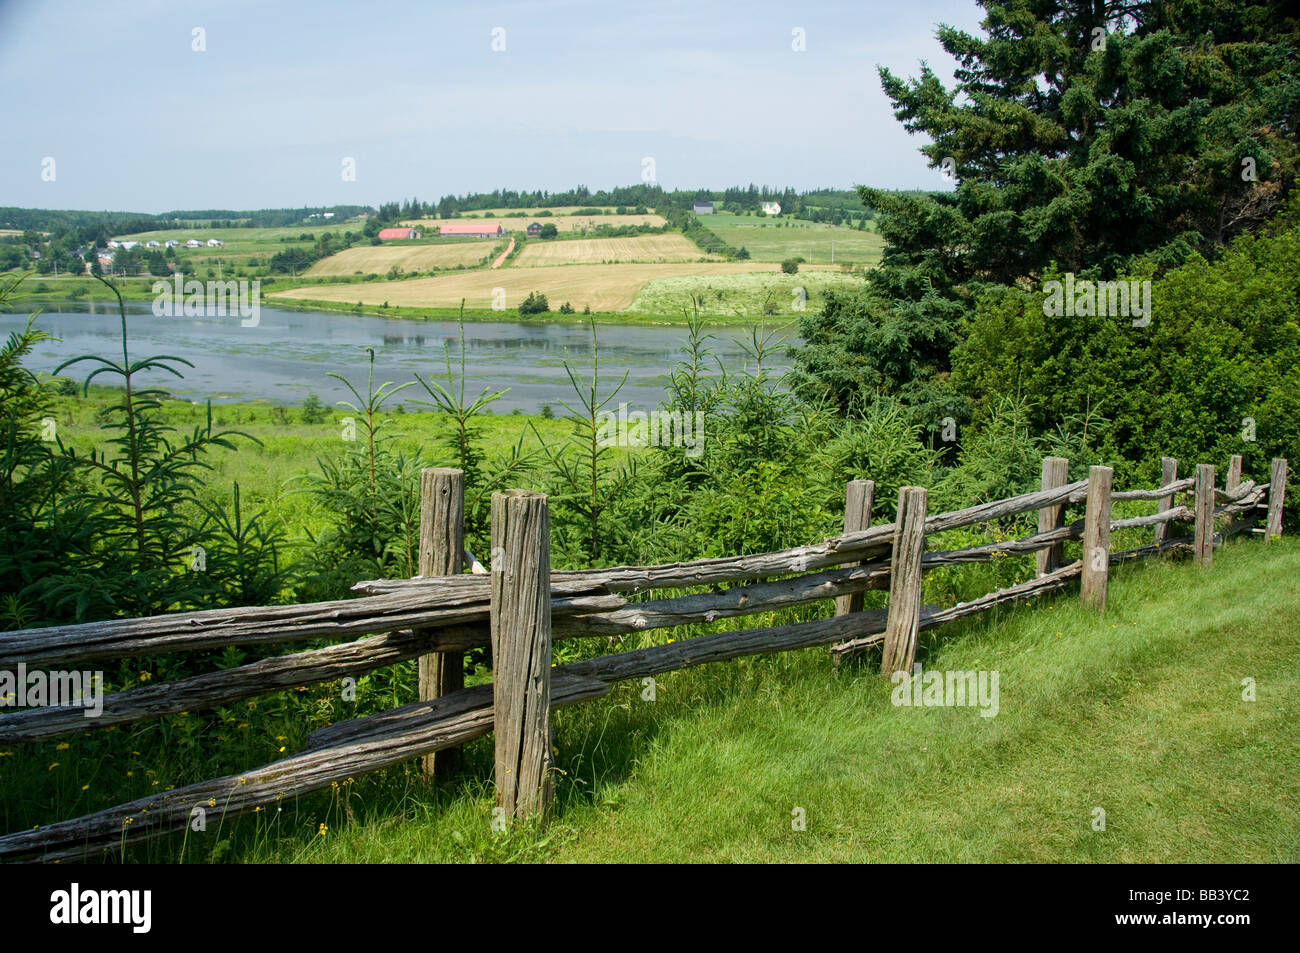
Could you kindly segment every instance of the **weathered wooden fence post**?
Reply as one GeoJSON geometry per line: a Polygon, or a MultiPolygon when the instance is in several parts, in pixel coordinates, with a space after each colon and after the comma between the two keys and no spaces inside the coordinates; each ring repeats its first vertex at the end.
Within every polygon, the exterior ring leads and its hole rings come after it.
{"type": "MultiPolygon", "coordinates": [[[[875,483],[870,480],[852,480],[846,486],[846,504],[844,520],[844,530],[846,534],[865,530],[870,527],[871,513],[874,501],[875,483]]],[[[854,612],[861,611],[863,604],[863,593],[855,593],[837,597],[835,614],[839,616],[854,612]]]]}
{"type": "Polygon", "coordinates": [[[1230,492],[1237,490],[1240,486],[1242,471],[1242,455],[1231,455],[1224,489],[1230,492]]]}
{"type": "MultiPolygon", "coordinates": [[[[1161,486],[1169,485],[1177,480],[1177,459],[1165,455],[1161,461],[1161,486]]],[[[1158,523],[1155,529],[1155,545],[1162,545],[1168,540],[1176,536],[1172,522],[1158,523]]],[[[1157,513],[1164,512],[1174,507],[1175,495],[1171,494],[1160,497],[1157,503],[1157,513]]]]}
{"type": "Polygon", "coordinates": [[[1195,486],[1194,560],[1196,564],[1207,568],[1212,565],[1214,544],[1215,469],[1212,464],[1198,464],[1195,473],[1195,486]]]}
{"type": "Polygon", "coordinates": [[[1286,458],[1273,458],[1270,470],[1270,490],[1265,533],[1265,540],[1270,541],[1282,535],[1282,517],[1288,464],[1286,458]]]}
{"type": "MultiPolygon", "coordinates": [[[[1041,477],[1041,489],[1045,491],[1062,487],[1068,483],[1068,459],[1059,457],[1047,457],[1042,460],[1041,477]]],[[[1063,553],[1063,542],[1058,542],[1036,553],[1037,574],[1041,576],[1060,567],[1063,553]]],[[[1040,533],[1058,529],[1064,525],[1065,504],[1061,504],[1040,508],[1038,515],[1038,529],[1040,533]]]]}
{"type": "Polygon", "coordinates": [[[928,494],[924,487],[903,486],[899,491],[896,530],[892,549],[890,594],[883,650],[882,672],[889,674],[899,671],[911,672],[916,651],[922,598],[922,560],[925,544],[925,524],[928,494]]]}
{"type": "MultiPolygon", "coordinates": [[[[1225,490],[1230,492],[1240,489],[1242,475],[1242,455],[1231,455],[1225,482],[1225,490]]],[[[1221,538],[1225,546],[1230,538],[1247,525],[1247,521],[1239,516],[1228,516],[1223,518],[1221,525],[1221,538]]]]}
{"type": "Polygon", "coordinates": [[[1111,498],[1113,479],[1113,469],[1105,466],[1091,466],[1089,472],[1082,557],[1083,563],[1080,594],[1083,605],[1102,611],[1106,607],[1110,550],[1111,498]]]}
{"type": "MultiPolygon", "coordinates": [[[[457,576],[462,570],[464,548],[464,472],[454,468],[426,468],[421,470],[421,498],[418,570],[421,577],[457,576]]],[[[418,696],[420,701],[429,701],[464,687],[464,660],[461,652],[437,652],[422,656],[418,659],[418,696]]],[[[460,769],[461,748],[450,748],[423,757],[421,761],[426,775],[447,775],[460,769]]]]}
{"type": "Polygon", "coordinates": [[[491,586],[490,623],[494,673],[494,714],[496,798],[506,817],[523,818],[547,813],[551,798],[550,695],[551,650],[550,529],[547,495],[520,490],[493,493],[491,504],[491,586]]]}

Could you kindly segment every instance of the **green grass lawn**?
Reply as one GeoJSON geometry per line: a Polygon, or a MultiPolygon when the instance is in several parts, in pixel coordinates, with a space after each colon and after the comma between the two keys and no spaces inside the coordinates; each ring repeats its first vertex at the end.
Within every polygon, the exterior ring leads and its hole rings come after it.
{"type": "Polygon", "coordinates": [[[973,708],[903,708],[890,705],[891,684],[875,671],[876,657],[835,671],[822,649],[726,663],[660,677],[655,702],[642,701],[640,684],[617,685],[609,698],[557,713],[560,770],[555,817],[548,828],[491,833],[490,736],[469,746],[465,780],[441,791],[424,787],[413,770],[393,771],[384,786],[362,782],[294,807],[295,814],[244,825],[228,854],[230,860],[323,862],[540,860],[566,862],[794,861],[911,862],[1300,862],[1300,702],[1300,546],[1293,540],[1267,546],[1252,538],[1220,550],[1209,572],[1186,563],[1154,562],[1115,570],[1106,614],[1084,611],[1073,594],[1001,610],[927,633],[919,659],[930,669],[998,670],[1000,713],[985,719],[973,708]],[[1257,700],[1243,701],[1244,678],[1255,679],[1257,700]],[[806,811],[806,831],[792,830],[792,811],[806,811]],[[1096,808],[1105,810],[1105,831],[1093,830],[1096,808]]]}
{"type": "Polygon", "coordinates": [[[874,264],[879,262],[884,243],[882,237],[874,231],[853,229],[789,218],[746,216],[721,212],[700,217],[700,222],[725,242],[737,248],[745,247],[755,261],[779,261],[800,255],[810,264],[844,263],[874,264]],[[832,240],[834,244],[834,259],[832,263],[832,240]]]}

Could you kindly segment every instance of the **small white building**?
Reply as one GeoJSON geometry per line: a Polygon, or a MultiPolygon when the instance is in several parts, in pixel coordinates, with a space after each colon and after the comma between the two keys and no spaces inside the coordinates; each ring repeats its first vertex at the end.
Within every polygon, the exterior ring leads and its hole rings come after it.
{"type": "Polygon", "coordinates": [[[219,239],[213,238],[207,241],[207,246],[212,247],[222,247],[225,242],[219,239]]]}
{"type": "Polygon", "coordinates": [[[187,248],[197,248],[202,247],[202,243],[196,239],[190,239],[185,242],[187,248]]]}
{"type": "Polygon", "coordinates": [[[129,250],[141,244],[137,241],[125,241],[120,244],[123,249],[129,250]]]}
{"type": "Polygon", "coordinates": [[[155,240],[151,240],[146,243],[147,247],[152,248],[156,248],[161,247],[159,241],[155,240]]]}
{"type": "Polygon", "coordinates": [[[170,239],[165,242],[165,247],[170,248],[176,247],[180,244],[178,240],[170,239]]]}
{"type": "Polygon", "coordinates": [[[121,243],[115,240],[109,240],[107,243],[107,247],[117,249],[115,248],[121,247],[121,243]]]}
{"type": "Polygon", "coordinates": [[[781,213],[781,207],[780,203],[774,202],[764,202],[761,206],[763,212],[767,215],[779,216],[781,213]]]}

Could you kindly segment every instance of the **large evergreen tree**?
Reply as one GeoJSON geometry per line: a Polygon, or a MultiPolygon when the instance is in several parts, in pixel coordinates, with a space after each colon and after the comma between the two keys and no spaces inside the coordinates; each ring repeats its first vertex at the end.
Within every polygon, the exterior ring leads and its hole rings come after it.
{"type": "Polygon", "coordinates": [[[942,25],[937,38],[960,64],[951,88],[923,63],[919,78],[904,81],[882,67],[879,79],[904,127],[931,140],[920,148],[935,168],[953,170],[956,191],[915,196],[862,187],[863,204],[878,209],[886,249],[882,264],[862,294],[832,296],[828,307],[801,322],[807,345],[795,353],[803,389],[847,407],[856,393],[888,392],[921,401],[920,414],[934,424],[934,405],[955,399],[945,392],[946,354],[959,337],[958,320],[980,284],[1036,282],[1048,266],[1106,279],[1125,270],[1137,256],[1147,256],[1159,267],[1177,265],[1194,249],[1211,256],[1236,233],[1256,228],[1277,209],[1294,182],[1298,161],[1296,126],[1300,92],[1300,30],[1276,5],[1247,0],[1150,2],[1021,0],[984,3],[983,38],[942,25]]]}

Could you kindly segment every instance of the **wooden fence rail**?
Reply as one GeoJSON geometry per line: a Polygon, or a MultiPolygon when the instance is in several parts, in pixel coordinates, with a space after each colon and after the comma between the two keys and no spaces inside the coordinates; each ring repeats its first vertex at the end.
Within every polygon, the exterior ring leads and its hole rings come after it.
{"type": "Polygon", "coordinates": [[[84,856],[184,829],[196,807],[223,816],[266,807],[360,774],[421,756],[427,770],[445,773],[460,744],[495,729],[498,806],[507,818],[545,815],[551,792],[550,709],[607,694],[609,683],[745,656],[829,645],[834,659],[879,646],[885,672],[910,671],[920,631],[1013,601],[1036,598],[1079,580],[1084,603],[1103,610],[1110,567],[1160,553],[1188,552],[1208,567],[1216,547],[1263,515],[1267,541],[1280,536],[1287,463],[1275,458],[1266,485],[1242,480],[1240,457],[1230,461],[1225,487],[1215,487],[1214,466],[1200,464],[1194,478],[1177,479],[1177,461],[1165,457],[1160,487],[1115,492],[1109,467],[1091,467],[1088,480],[1068,483],[1068,460],[1044,460],[1041,490],[948,513],[927,514],[925,488],[900,488],[896,523],[870,526],[875,483],[856,480],[847,487],[844,533],[820,543],[773,552],[654,566],[556,572],[549,568],[549,518],[545,496],[515,490],[493,496],[491,570],[483,573],[463,546],[463,474],[447,469],[422,474],[420,570],[417,579],[359,582],[359,598],[303,605],[226,609],[11,632],[0,639],[0,668],[84,662],[230,645],[287,643],[312,638],[353,637],[352,641],[108,695],[93,725],[81,707],[34,708],[0,716],[0,743],[33,742],[76,731],[213,707],[295,686],[359,675],[398,662],[420,658],[417,701],[399,708],[334,724],[312,734],[305,751],[264,767],[0,838],[0,859],[53,859],[84,856]],[[552,668],[551,639],[602,636],[705,623],[834,599],[831,618],[709,634],[552,668]],[[924,573],[933,569],[1036,553],[1036,577],[950,608],[926,606],[922,599],[924,573]],[[1022,538],[927,553],[927,536],[1036,511],[1039,531],[1022,538]],[[492,646],[495,681],[468,689],[459,680],[464,650],[492,646]],[[1111,553],[1112,533],[1154,526],[1154,543],[1111,553]],[[1155,514],[1113,519],[1116,501],[1155,501],[1155,514]],[[863,610],[864,592],[889,589],[889,609],[863,610]],[[628,596],[648,590],[688,590],[721,585],[729,587],[633,601],[628,596]],[[1082,540],[1080,559],[1062,566],[1064,544],[1082,540]],[[1086,502],[1084,518],[1066,522],[1066,506],[1086,502]],[[1170,532],[1179,522],[1194,526],[1190,540],[1170,532]],[[1191,490],[1193,506],[1176,503],[1191,490]],[[1216,518],[1232,518],[1216,533],[1216,518]]]}

